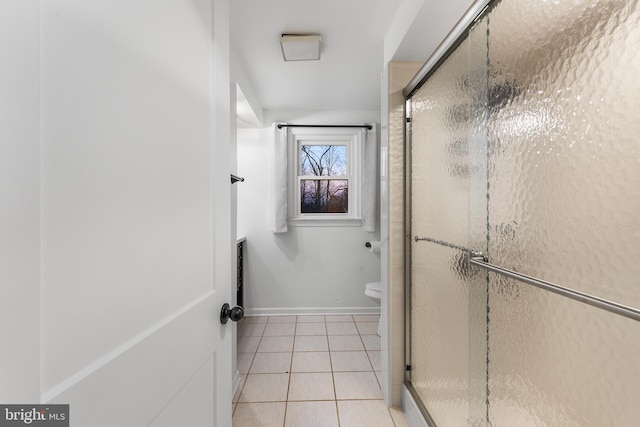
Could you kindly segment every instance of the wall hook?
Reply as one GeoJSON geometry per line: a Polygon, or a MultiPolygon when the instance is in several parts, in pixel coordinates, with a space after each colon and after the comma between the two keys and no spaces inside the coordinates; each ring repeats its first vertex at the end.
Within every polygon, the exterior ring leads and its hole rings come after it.
{"type": "Polygon", "coordinates": [[[231,184],[233,184],[239,181],[239,182],[243,182],[245,179],[242,177],[237,176],[233,174],[231,174],[231,184]]]}

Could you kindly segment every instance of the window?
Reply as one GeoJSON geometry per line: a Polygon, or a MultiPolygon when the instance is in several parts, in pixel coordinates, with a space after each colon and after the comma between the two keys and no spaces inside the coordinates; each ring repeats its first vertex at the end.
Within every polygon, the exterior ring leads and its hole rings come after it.
{"type": "Polygon", "coordinates": [[[329,145],[301,144],[299,151],[300,159],[299,163],[300,169],[298,178],[300,182],[300,212],[317,214],[324,213],[348,213],[349,209],[348,197],[349,181],[347,162],[348,154],[347,145],[329,145]]]}
{"type": "Polygon", "coordinates": [[[338,129],[334,130],[306,128],[304,129],[291,129],[289,137],[290,157],[290,179],[289,224],[294,225],[360,225],[360,180],[359,175],[362,152],[362,134],[357,130],[338,129]]]}

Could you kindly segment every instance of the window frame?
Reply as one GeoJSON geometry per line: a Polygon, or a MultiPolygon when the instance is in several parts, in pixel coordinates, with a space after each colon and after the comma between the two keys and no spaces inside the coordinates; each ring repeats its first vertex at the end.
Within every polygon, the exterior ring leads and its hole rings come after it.
{"type": "Polygon", "coordinates": [[[361,131],[357,129],[341,128],[289,128],[287,134],[288,156],[288,186],[289,190],[288,207],[288,225],[293,226],[362,226],[362,201],[361,176],[363,152],[363,136],[361,131]],[[303,145],[318,145],[322,146],[335,145],[346,146],[347,156],[347,175],[341,176],[312,177],[319,180],[330,179],[346,179],[348,183],[348,213],[301,213],[301,207],[300,190],[301,180],[311,178],[301,174],[301,151],[303,145]]]}

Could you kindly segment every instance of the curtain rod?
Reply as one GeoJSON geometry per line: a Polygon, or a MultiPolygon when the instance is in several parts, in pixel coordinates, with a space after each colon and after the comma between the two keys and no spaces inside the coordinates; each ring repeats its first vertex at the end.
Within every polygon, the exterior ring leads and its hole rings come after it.
{"type": "Polygon", "coordinates": [[[366,125],[368,124],[360,125],[309,125],[287,124],[278,124],[277,126],[279,130],[280,129],[284,127],[306,127],[329,128],[365,128],[369,130],[373,129],[372,128],[372,125],[366,125]]]}

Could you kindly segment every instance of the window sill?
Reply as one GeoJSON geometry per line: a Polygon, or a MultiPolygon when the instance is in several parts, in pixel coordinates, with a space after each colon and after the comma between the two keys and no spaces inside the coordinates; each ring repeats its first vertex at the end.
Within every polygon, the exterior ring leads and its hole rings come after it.
{"type": "Polygon", "coordinates": [[[362,220],[358,218],[288,218],[288,225],[292,227],[361,227],[362,223],[362,220]]]}

